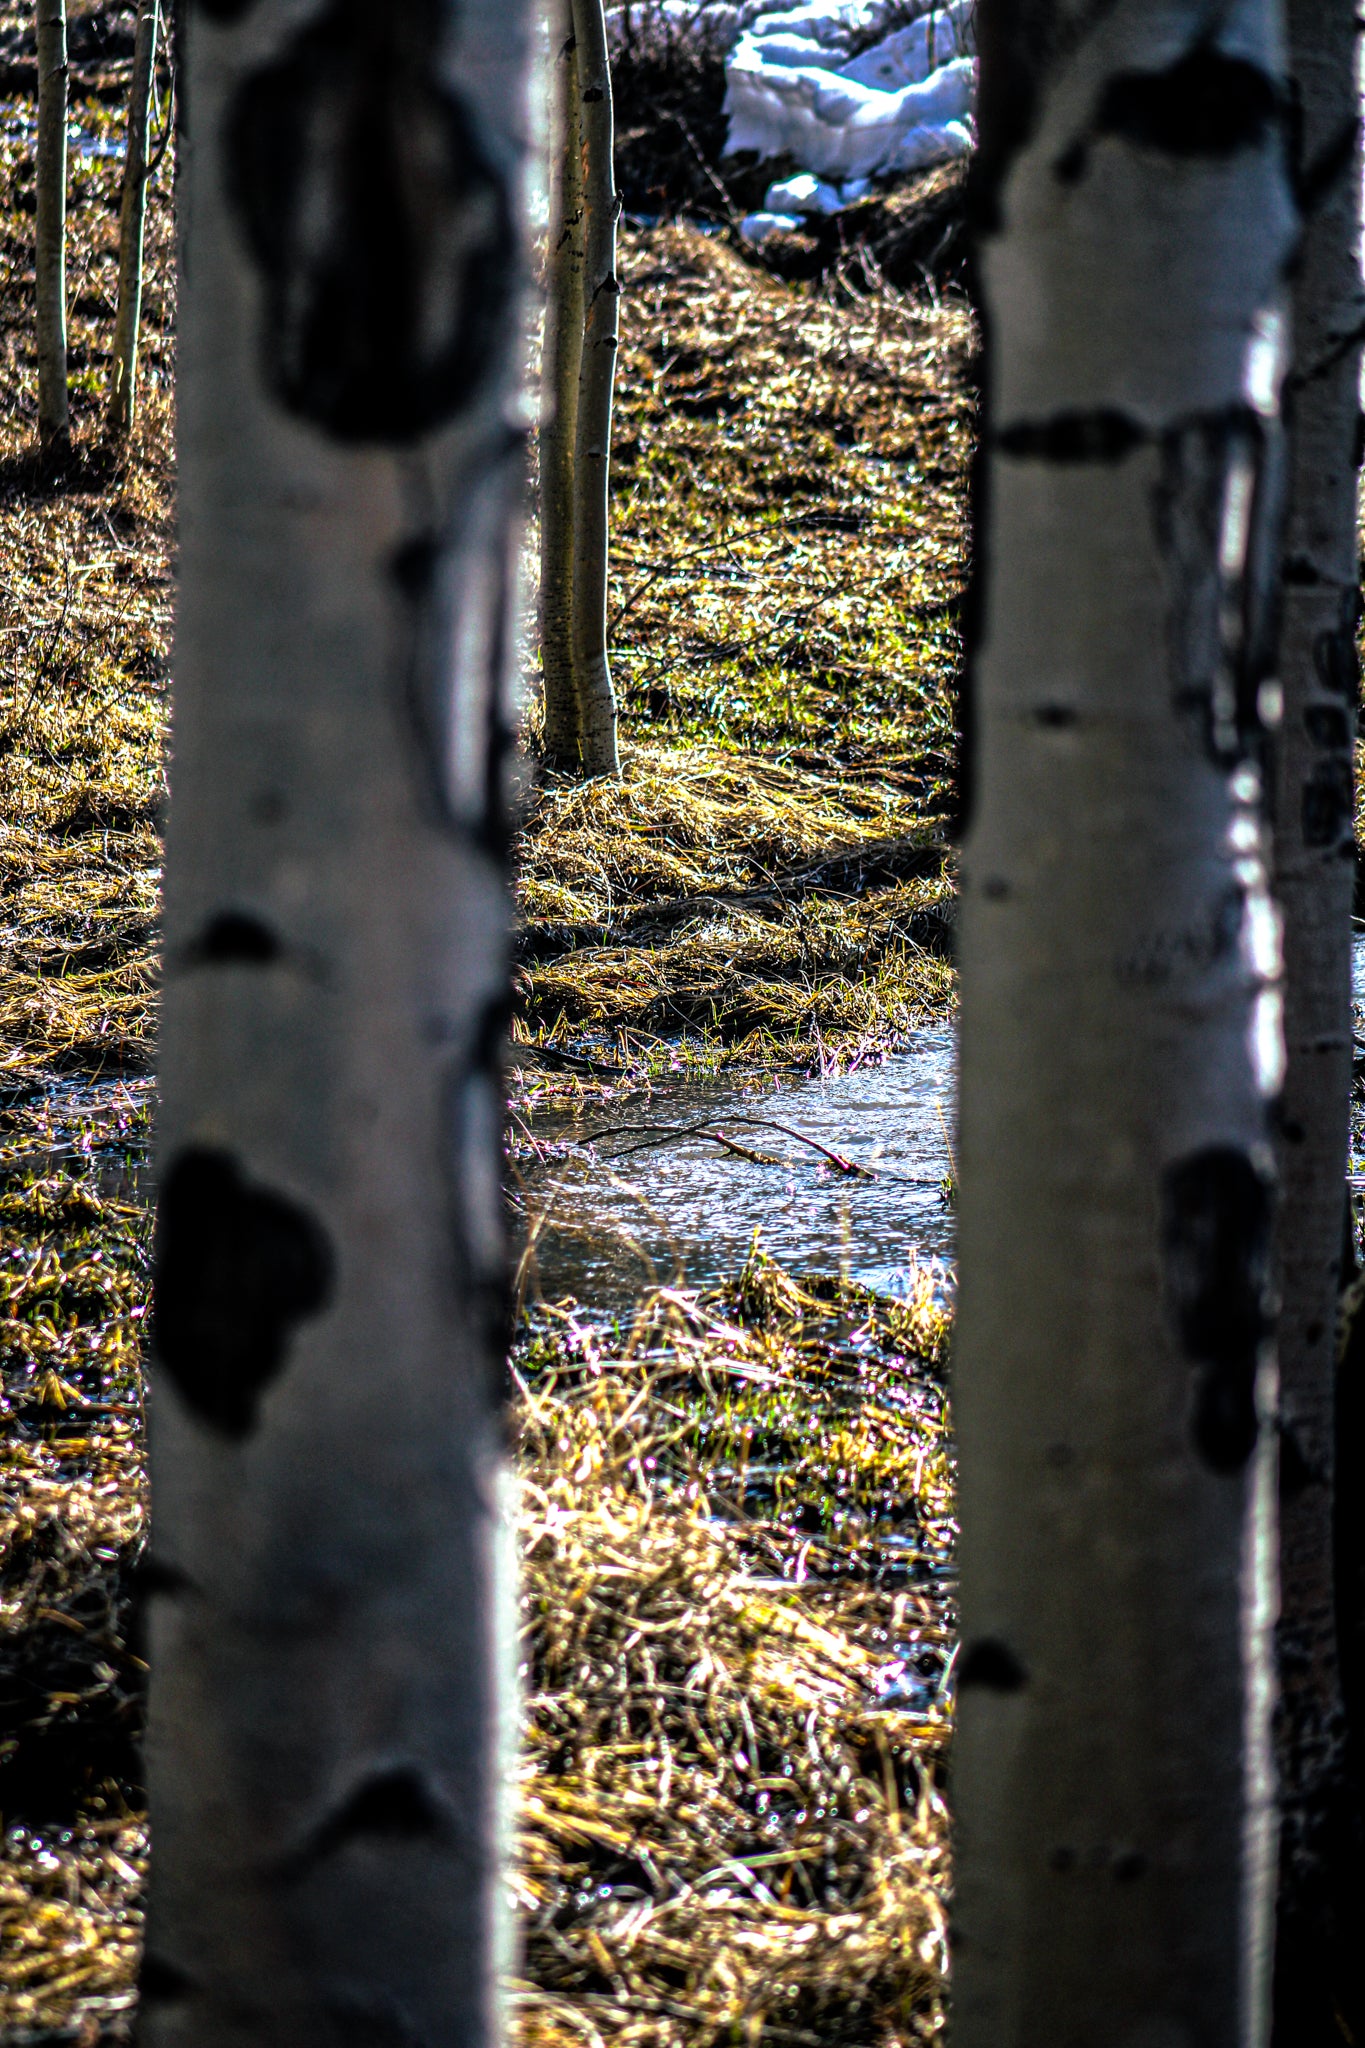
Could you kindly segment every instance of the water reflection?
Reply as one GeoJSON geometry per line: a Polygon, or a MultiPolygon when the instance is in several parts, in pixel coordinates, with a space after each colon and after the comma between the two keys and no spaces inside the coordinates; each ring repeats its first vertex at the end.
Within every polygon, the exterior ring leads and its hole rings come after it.
{"type": "Polygon", "coordinates": [[[529,1292],[553,1299],[571,1293],[594,1302],[630,1296],[652,1278],[706,1285],[735,1273],[758,1231],[765,1252],[794,1271],[841,1272],[881,1292],[896,1293],[910,1264],[953,1255],[953,1212],[942,1191],[951,1167],[949,1136],[954,1116],[954,1041],[950,1029],[924,1029],[910,1051],[852,1074],[789,1082],[759,1092],[729,1083],[656,1089],[646,1105],[577,1118],[541,1116],[513,1146],[514,1196],[522,1245],[532,1241],[526,1276],[529,1292]],[[847,1172],[813,1145],[864,1171],[847,1172]]]}

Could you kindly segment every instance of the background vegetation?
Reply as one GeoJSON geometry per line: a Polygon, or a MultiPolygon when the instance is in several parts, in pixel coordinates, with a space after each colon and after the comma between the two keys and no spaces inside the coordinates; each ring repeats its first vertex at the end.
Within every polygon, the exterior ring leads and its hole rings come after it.
{"type": "MultiPolygon", "coordinates": [[[[928,1284],[890,1311],[852,1289],[798,1287],[757,1258],[728,1293],[656,1296],[617,1324],[563,1303],[525,1331],[516,1364],[522,1442],[527,1742],[517,1892],[528,1938],[516,2001],[526,2040],[696,2043],[919,2039],[942,2025],[944,1814],[938,1789],[951,1689],[951,1473],[942,1377],[946,1307],[928,1284]]],[[[712,172],[697,174],[716,204],[699,224],[628,225],[615,471],[615,667],[622,694],[625,773],[619,785],[536,777],[530,717],[515,1031],[523,1100],[640,1083],[682,1066],[768,1071],[878,1054],[951,1000],[947,849],[971,329],[960,300],[874,289],[837,251],[806,252],[817,275],[785,282],[743,257],[726,229],[712,172]]],[[[148,1302],[150,1103],[174,573],[172,154],[151,190],[139,423],[125,458],[99,446],[113,328],[121,132],[133,17],[129,10],[73,6],[69,249],[73,448],[59,468],[37,457],[32,343],[32,19],[0,9],[0,2033],[16,2044],[125,2038],[133,2007],[145,1841],[135,1567],[143,1538],[141,1331],[148,1302]]],[[[627,193],[642,207],[650,151],[622,101],[627,193]]]]}

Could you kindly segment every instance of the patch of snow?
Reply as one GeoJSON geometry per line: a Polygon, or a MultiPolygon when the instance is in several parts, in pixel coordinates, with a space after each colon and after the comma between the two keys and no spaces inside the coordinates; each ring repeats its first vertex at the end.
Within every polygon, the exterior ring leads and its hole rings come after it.
{"type": "Polygon", "coordinates": [[[764,200],[764,210],[775,215],[785,213],[833,215],[850,202],[843,190],[804,171],[770,186],[764,200]]]}
{"type": "Polygon", "coordinates": [[[976,66],[971,50],[971,0],[950,0],[891,32],[854,58],[845,55],[854,34],[863,31],[878,0],[806,0],[806,4],[784,12],[759,15],[740,35],[727,61],[727,155],[752,150],[762,159],[786,154],[821,179],[838,181],[923,168],[964,155],[971,149],[976,66]]]}
{"type": "Polygon", "coordinates": [[[976,75],[973,29],[974,0],[807,0],[779,9],[769,0],[633,0],[608,12],[609,29],[616,47],[624,43],[628,19],[659,15],[679,37],[704,33],[726,48],[727,155],[752,150],[761,160],[789,155],[803,174],[771,187],[761,212],[748,216],[742,231],[755,242],[781,231],[775,222],[795,216],[832,213],[861,195],[870,176],[920,170],[967,155],[973,148],[976,75]],[[870,37],[875,39],[855,56],[849,50],[870,37]]]}
{"type": "Polygon", "coordinates": [[[803,224],[801,217],[796,215],[765,211],[759,211],[745,216],[740,223],[740,235],[753,246],[759,247],[774,235],[781,233],[788,233],[800,228],[803,224]]]}

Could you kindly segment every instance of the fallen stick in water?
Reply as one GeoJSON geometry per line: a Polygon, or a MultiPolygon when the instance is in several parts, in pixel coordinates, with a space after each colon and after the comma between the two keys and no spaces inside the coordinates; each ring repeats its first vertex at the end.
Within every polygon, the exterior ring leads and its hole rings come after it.
{"type": "MultiPolygon", "coordinates": [[[[735,1142],[705,1122],[679,1126],[642,1122],[629,1122],[604,1127],[586,1136],[582,1142],[593,1145],[604,1138],[622,1135],[643,1134],[655,1138],[706,1137],[746,1156],[771,1164],[760,1155],[742,1152],[735,1142]]],[[[777,1131],[821,1154],[838,1171],[849,1176],[876,1177],[875,1169],[862,1165],[806,1134],[773,1119],[736,1114],[728,1119],[729,1123],[777,1131]]],[[[623,1148],[626,1153],[648,1148],[646,1144],[623,1148]]]]}

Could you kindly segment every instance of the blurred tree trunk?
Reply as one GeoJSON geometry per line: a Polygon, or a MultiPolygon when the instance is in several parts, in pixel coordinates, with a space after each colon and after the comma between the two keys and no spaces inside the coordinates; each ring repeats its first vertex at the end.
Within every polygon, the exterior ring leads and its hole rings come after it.
{"type": "Polygon", "coordinates": [[[1278,1144],[1282,1197],[1279,1237],[1281,1407],[1279,1707],[1277,1738],[1283,1820],[1276,1954],[1275,2038],[1282,2048],[1340,2041],[1342,2019],[1355,2039],[1365,2026],[1365,1855],[1357,1787],[1352,1784],[1337,1649],[1333,1539],[1335,1347],[1351,1080],[1351,911],[1354,877],[1354,730],[1357,695],[1357,419],[1360,364],[1360,173],[1355,0],[1288,0],[1289,62],[1303,240],[1293,291],[1293,363],[1286,389],[1290,468],[1279,659],[1284,713],[1274,743],[1275,884],[1284,921],[1286,1070],[1278,1144]]]}
{"type": "Polygon", "coordinates": [[[1068,0],[982,0],[977,213],[985,375],[965,729],[961,961],[960,1301],[954,1358],[960,1475],[962,1644],[956,1786],[955,2048],[1032,2048],[1039,2040],[1251,2044],[1265,2038],[1275,1851],[1270,1733],[1274,1543],[1273,1356],[1267,1347],[1272,1182],[1269,1111],[1283,1067],[1274,920],[1265,878],[1258,700],[1271,669],[1276,371],[1270,342],[1295,220],[1284,168],[1278,7],[1270,0],[1126,0],[1081,14],[1068,0]]]}
{"type": "Polygon", "coordinates": [[[576,505],[574,540],[572,635],[583,770],[589,775],[618,773],[617,710],[607,654],[607,600],[609,481],[613,395],[619,319],[619,285],[616,273],[616,223],[620,208],[615,190],[612,95],[604,0],[573,0],[584,235],[582,277],[584,320],[574,451],[576,505]]]}
{"type": "Polygon", "coordinates": [[[584,327],[584,217],[576,53],[570,8],[551,18],[552,101],[549,228],[540,465],[540,615],[544,702],[544,750],[547,761],[558,768],[574,768],[579,762],[579,716],[572,631],[575,548],[575,452],[584,327]]]}
{"type": "Polygon", "coordinates": [[[126,154],[120,216],[118,302],[105,431],[113,442],[127,441],[135,416],[137,361],[143,280],[144,237],[148,175],[148,146],[159,17],[159,0],[139,0],[128,111],[126,154]]]}
{"type": "Polygon", "coordinates": [[[145,1581],[153,1675],[147,1759],[155,1840],[141,2039],[155,2048],[481,2047],[497,2037],[497,1982],[507,1960],[499,1867],[514,1619],[500,1410],[508,1298],[501,1198],[502,1046],[508,987],[505,791],[523,441],[507,429],[519,352],[522,226],[514,211],[528,72],[528,9],[517,0],[331,0],[301,16],[290,0],[187,15],[188,120],[181,167],[180,590],[165,914],[152,1428],[154,1535],[145,1581]]]}
{"type": "Polygon", "coordinates": [[[39,437],[43,447],[57,448],[69,439],[65,273],[68,96],[69,92],[65,0],[36,0],[36,26],[38,89],[35,249],[36,307],[36,348],[38,368],[39,437]]]}

